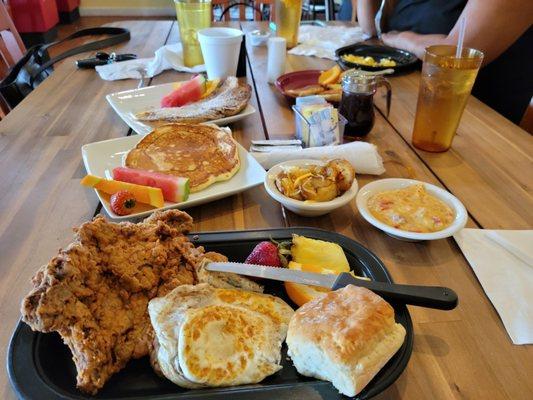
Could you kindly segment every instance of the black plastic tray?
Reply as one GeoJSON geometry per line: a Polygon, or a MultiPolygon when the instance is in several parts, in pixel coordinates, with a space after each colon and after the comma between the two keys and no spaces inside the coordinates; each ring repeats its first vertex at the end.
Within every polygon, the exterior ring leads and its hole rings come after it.
{"type": "Polygon", "coordinates": [[[357,68],[368,71],[379,71],[391,68],[395,70],[395,72],[406,72],[419,66],[420,62],[414,54],[404,50],[382,45],[354,44],[337,49],[335,52],[339,65],[344,69],[357,68]],[[378,61],[384,58],[389,58],[395,61],[397,65],[394,67],[378,67],[366,66],[349,62],[343,60],[341,56],[347,54],[351,54],[365,57],[369,56],[378,61]]]}
{"type": "MultiPolygon", "coordinates": [[[[96,396],[89,396],[76,389],[76,372],[70,351],[57,333],[45,334],[34,332],[23,322],[19,323],[11,339],[7,361],[10,380],[20,399],[119,399],[123,400],[150,399],[164,400],[175,399],[250,399],[257,400],[310,398],[333,399],[345,399],[330,383],[300,376],[286,355],[286,345],[282,350],[283,369],[258,384],[226,388],[189,390],[181,388],[155,374],[150,367],[148,358],[130,361],[126,368],[112,377],[96,396]]],[[[359,275],[363,275],[377,281],[393,282],[382,262],[372,253],[360,244],[342,235],[312,228],[277,229],[233,232],[212,232],[189,235],[197,245],[203,245],[207,250],[220,252],[233,261],[243,261],[255,245],[260,241],[272,238],[279,241],[290,239],[292,233],[338,243],[344,250],[352,269],[359,275]]],[[[384,390],[396,380],[405,368],[412,352],[413,330],[409,313],[405,305],[392,304],[395,310],[396,320],[404,326],[407,332],[405,342],[395,355],[356,398],[361,400],[371,398],[384,390]]],[[[264,291],[279,296],[293,306],[280,283],[268,281],[264,291]]]]}

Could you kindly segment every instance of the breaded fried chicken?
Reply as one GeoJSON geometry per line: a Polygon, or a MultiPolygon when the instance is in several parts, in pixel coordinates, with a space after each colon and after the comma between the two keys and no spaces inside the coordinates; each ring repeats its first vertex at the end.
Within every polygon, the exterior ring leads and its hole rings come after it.
{"type": "Polygon", "coordinates": [[[196,268],[203,258],[203,249],[195,247],[184,234],[192,228],[192,218],[186,213],[176,210],[157,212],[141,223],[110,223],[100,216],[76,229],[75,241],[39,270],[33,279],[34,288],[22,302],[22,318],[34,330],[45,332],[57,331],[71,350],[77,370],[77,386],[83,391],[94,395],[112,375],[122,369],[130,359],[147,355],[153,338],[153,332],[147,312],[148,301],[154,297],[164,295],[180,284],[196,284],[196,268]]]}

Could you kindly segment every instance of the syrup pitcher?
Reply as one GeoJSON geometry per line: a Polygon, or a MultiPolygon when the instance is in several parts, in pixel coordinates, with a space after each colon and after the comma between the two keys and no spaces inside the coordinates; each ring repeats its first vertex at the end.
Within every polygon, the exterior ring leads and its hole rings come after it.
{"type": "Polygon", "coordinates": [[[341,81],[342,89],[342,96],[339,111],[347,121],[344,132],[345,138],[349,140],[367,135],[371,130],[374,124],[374,116],[373,97],[376,92],[378,87],[382,85],[387,88],[387,118],[390,110],[391,100],[391,88],[390,84],[383,76],[359,70],[355,70],[346,74],[341,81]]]}

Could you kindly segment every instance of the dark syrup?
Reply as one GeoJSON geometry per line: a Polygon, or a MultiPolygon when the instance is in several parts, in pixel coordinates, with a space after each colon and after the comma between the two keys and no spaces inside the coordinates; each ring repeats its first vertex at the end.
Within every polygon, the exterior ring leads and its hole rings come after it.
{"type": "Polygon", "coordinates": [[[374,124],[373,93],[349,93],[343,91],[339,112],[345,117],[348,122],[345,126],[344,135],[349,138],[362,137],[367,135],[371,130],[374,124]]]}

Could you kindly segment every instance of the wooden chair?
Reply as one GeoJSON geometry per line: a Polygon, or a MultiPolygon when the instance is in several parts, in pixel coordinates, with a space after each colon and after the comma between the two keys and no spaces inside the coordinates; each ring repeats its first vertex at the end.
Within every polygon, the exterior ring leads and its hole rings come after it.
{"type": "Polygon", "coordinates": [[[317,20],[317,14],[321,14],[325,15],[326,11],[326,0],[304,0],[302,6],[303,13],[307,16],[307,19],[313,20],[317,20]]]}
{"type": "MultiPolygon", "coordinates": [[[[262,21],[262,14],[261,12],[264,5],[269,5],[270,9],[270,18],[272,18],[274,7],[274,0],[267,0],[247,1],[243,0],[239,1],[221,0],[212,0],[212,9],[213,11],[214,6],[220,6],[224,12],[225,10],[233,4],[238,3],[246,3],[254,7],[253,20],[256,21],[262,21]]],[[[239,4],[239,21],[246,21],[246,10],[247,8],[245,4],[239,4]]],[[[223,19],[225,21],[230,21],[231,19],[229,11],[224,14],[223,19]]],[[[214,20],[214,14],[212,10],[212,19],[214,20]]]]}
{"type": "MultiPolygon", "coordinates": [[[[7,74],[9,70],[25,53],[26,49],[18,33],[4,2],[0,0],[0,79],[3,79],[7,74]]],[[[0,97],[0,120],[9,112],[9,108],[3,99],[0,97]]]]}
{"type": "Polygon", "coordinates": [[[526,130],[529,133],[533,135],[533,98],[532,98],[525,112],[519,125],[522,129],[526,130]]]}
{"type": "Polygon", "coordinates": [[[9,69],[11,67],[25,54],[26,49],[20,37],[4,3],[0,0],[0,77],[4,77],[9,69]]]}

